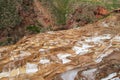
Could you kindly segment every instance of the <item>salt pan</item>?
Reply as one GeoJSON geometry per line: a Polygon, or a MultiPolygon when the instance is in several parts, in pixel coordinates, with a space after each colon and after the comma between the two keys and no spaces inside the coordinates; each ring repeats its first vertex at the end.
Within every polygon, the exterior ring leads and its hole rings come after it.
{"type": "Polygon", "coordinates": [[[61,59],[63,64],[68,63],[72,60],[70,60],[66,58],[72,55],[71,54],[65,53],[66,54],[61,53],[56,56],[60,59],[61,59]]]}
{"type": "Polygon", "coordinates": [[[49,59],[42,59],[38,62],[42,64],[46,64],[50,63],[50,60],[49,59]]]}
{"type": "Polygon", "coordinates": [[[61,73],[61,78],[64,80],[74,80],[76,76],[79,71],[79,69],[74,69],[76,70],[71,70],[66,72],[62,74],[61,73]]]}
{"type": "Polygon", "coordinates": [[[37,64],[35,64],[27,63],[26,66],[26,73],[34,73],[38,71],[37,64]]]}

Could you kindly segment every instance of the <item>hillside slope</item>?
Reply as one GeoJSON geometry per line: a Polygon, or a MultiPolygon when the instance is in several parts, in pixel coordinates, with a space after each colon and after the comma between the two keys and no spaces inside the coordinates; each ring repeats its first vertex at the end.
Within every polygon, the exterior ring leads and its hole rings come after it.
{"type": "MultiPolygon", "coordinates": [[[[0,46],[11,45],[9,44],[14,44],[24,36],[30,35],[33,34],[40,33],[52,30],[53,31],[69,29],[77,27],[81,27],[89,23],[91,23],[96,22],[96,21],[109,15],[109,12],[120,7],[120,1],[118,0],[77,0],[10,0],[0,0],[0,41],[0,46]]],[[[114,12],[118,12],[120,10],[118,10],[114,12]]]]}
{"type": "Polygon", "coordinates": [[[114,14],[103,20],[97,22],[93,24],[90,24],[84,27],[67,30],[51,32],[42,33],[25,37],[19,41],[19,42],[14,45],[2,47],[0,47],[0,80],[27,80],[25,79],[34,80],[85,80],[113,80],[120,79],[120,23],[120,14],[114,14]]]}

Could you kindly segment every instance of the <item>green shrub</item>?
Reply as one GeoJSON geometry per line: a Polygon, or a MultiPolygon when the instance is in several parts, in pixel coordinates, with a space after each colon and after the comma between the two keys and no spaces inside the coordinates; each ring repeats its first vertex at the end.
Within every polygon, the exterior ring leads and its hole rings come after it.
{"type": "Polygon", "coordinates": [[[34,25],[31,25],[27,27],[27,30],[33,33],[39,33],[40,31],[39,27],[38,27],[34,25]]]}
{"type": "Polygon", "coordinates": [[[19,15],[18,14],[17,6],[18,2],[15,0],[0,0],[0,30],[1,28],[10,27],[14,27],[18,24],[20,23],[21,19],[19,15]]]}
{"type": "Polygon", "coordinates": [[[34,33],[43,33],[43,32],[52,30],[51,27],[46,27],[48,28],[43,27],[38,23],[35,25],[31,25],[27,26],[26,30],[33,34],[34,33]]]}
{"type": "Polygon", "coordinates": [[[53,6],[53,10],[55,15],[57,19],[57,23],[60,24],[65,24],[66,23],[67,15],[69,12],[69,4],[70,0],[53,0],[52,4],[53,6]]]}

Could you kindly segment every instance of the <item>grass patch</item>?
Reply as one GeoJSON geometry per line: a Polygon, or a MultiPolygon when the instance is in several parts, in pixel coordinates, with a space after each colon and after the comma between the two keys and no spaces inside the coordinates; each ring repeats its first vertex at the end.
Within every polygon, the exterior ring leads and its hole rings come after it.
{"type": "Polygon", "coordinates": [[[42,4],[46,6],[47,7],[49,7],[49,9],[54,16],[56,20],[56,24],[61,25],[62,25],[66,23],[67,16],[70,12],[71,11],[70,6],[75,0],[39,0],[43,3],[45,4],[42,4]],[[45,5],[46,4],[47,4],[47,6],[45,5]]]}
{"type": "Polygon", "coordinates": [[[26,30],[32,34],[38,33],[42,33],[47,31],[51,31],[52,30],[51,27],[45,27],[47,28],[40,26],[42,25],[31,25],[27,26],[26,30]]]}
{"type": "MultiPolygon", "coordinates": [[[[101,6],[105,7],[109,10],[112,10],[120,7],[120,0],[40,0],[41,2],[47,4],[48,6],[46,7],[49,7],[52,12],[52,13],[54,16],[56,20],[56,22],[59,26],[60,25],[66,24],[66,20],[68,19],[68,15],[73,12],[74,12],[74,11],[77,6],[81,6],[85,5],[89,6],[87,7],[88,9],[90,5],[91,6],[94,6],[92,8],[98,5],[101,6]]],[[[83,16],[83,18],[88,19],[90,21],[92,20],[88,17],[92,17],[88,14],[87,13],[83,15],[80,16],[82,17],[83,16]],[[85,15],[87,14],[87,16],[85,15]]],[[[87,9],[85,8],[87,6],[83,7],[83,8],[87,9]]]]}
{"type": "Polygon", "coordinates": [[[27,30],[33,33],[39,33],[40,31],[39,27],[38,27],[34,25],[31,25],[27,27],[27,30]]]}

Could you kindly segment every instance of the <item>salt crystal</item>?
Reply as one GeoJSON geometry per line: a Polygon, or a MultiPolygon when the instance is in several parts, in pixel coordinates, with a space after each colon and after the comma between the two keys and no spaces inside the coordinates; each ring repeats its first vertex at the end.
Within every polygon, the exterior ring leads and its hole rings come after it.
{"type": "Polygon", "coordinates": [[[95,61],[96,62],[98,63],[102,61],[103,58],[109,55],[113,52],[113,50],[109,50],[103,54],[100,54],[95,61]]]}
{"type": "Polygon", "coordinates": [[[90,69],[86,71],[84,71],[83,70],[82,75],[91,80],[96,80],[94,79],[95,77],[95,71],[96,73],[97,69],[90,69]]]}
{"type": "Polygon", "coordinates": [[[74,69],[76,70],[71,70],[66,72],[62,74],[61,73],[61,78],[64,80],[74,80],[76,76],[79,71],[79,69],[74,69]]]}
{"type": "Polygon", "coordinates": [[[111,79],[109,80],[120,80],[120,77],[116,77],[111,79]]]}
{"type": "Polygon", "coordinates": [[[39,51],[41,54],[45,54],[46,53],[46,49],[39,49],[39,51]]]}
{"type": "Polygon", "coordinates": [[[50,63],[50,60],[48,59],[41,59],[39,62],[42,64],[46,64],[50,63]]]}
{"type": "Polygon", "coordinates": [[[113,39],[113,40],[118,41],[120,42],[120,36],[115,36],[113,39]]]}
{"type": "Polygon", "coordinates": [[[11,72],[3,72],[1,73],[0,74],[0,78],[7,77],[9,77],[10,73],[11,72]]]}
{"type": "Polygon", "coordinates": [[[88,50],[81,47],[75,46],[72,48],[73,52],[74,50],[76,54],[80,54],[80,55],[84,54],[88,52],[88,50]]]}
{"type": "Polygon", "coordinates": [[[26,73],[34,73],[38,71],[37,64],[35,64],[27,63],[26,66],[26,73]]]}
{"type": "Polygon", "coordinates": [[[61,53],[56,56],[60,59],[61,59],[63,64],[70,63],[68,62],[72,61],[66,58],[72,55],[67,53],[63,54],[61,54],[61,53]]]}
{"type": "Polygon", "coordinates": [[[85,39],[86,42],[89,42],[100,43],[102,42],[102,40],[110,39],[111,37],[111,35],[109,34],[104,34],[104,35],[92,37],[85,39]]]}
{"type": "Polygon", "coordinates": [[[103,27],[109,27],[109,26],[106,22],[102,22],[103,27]]]}
{"type": "Polygon", "coordinates": [[[27,51],[20,51],[20,52],[19,56],[22,57],[28,56],[32,54],[31,53],[27,51]]]}

